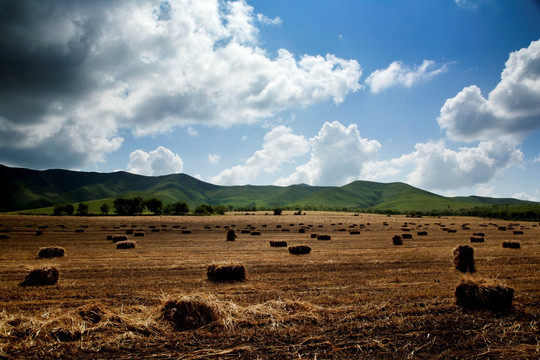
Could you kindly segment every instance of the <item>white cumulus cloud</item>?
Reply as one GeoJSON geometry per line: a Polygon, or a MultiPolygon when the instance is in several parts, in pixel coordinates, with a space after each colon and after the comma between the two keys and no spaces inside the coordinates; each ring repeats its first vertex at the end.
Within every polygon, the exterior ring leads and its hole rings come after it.
{"type": "Polygon", "coordinates": [[[441,110],[437,120],[439,125],[451,139],[461,141],[475,141],[491,139],[502,136],[511,136],[518,140],[530,133],[540,128],[540,40],[532,42],[528,48],[524,48],[510,54],[509,58],[501,75],[501,80],[485,99],[480,89],[475,85],[467,86],[453,98],[447,100],[441,110]]]}
{"type": "Polygon", "coordinates": [[[181,157],[165,147],[159,146],[156,150],[146,152],[140,149],[132,152],[129,157],[129,163],[127,167],[127,171],[135,174],[151,176],[166,175],[176,173],[181,173],[183,169],[183,162],[181,157]]]}
{"type": "Polygon", "coordinates": [[[520,167],[523,163],[523,154],[511,140],[483,141],[475,147],[464,147],[454,150],[447,148],[444,141],[419,143],[415,147],[415,151],[395,159],[380,161],[375,161],[366,165],[362,174],[365,179],[381,181],[390,176],[406,175],[407,183],[424,189],[435,190],[455,190],[475,186],[479,184],[485,184],[501,175],[507,169],[511,167],[520,167]]]}
{"type": "Polygon", "coordinates": [[[295,157],[301,156],[307,153],[309,149],[309,145],[306,139],[302,136],[293,134],[291,128],[281,125],[274,128],[264,136],[263,145],[262,149],[257,151],[246,161],[244,165],[239,165],[224,170],[217,175],[209,178],[210,183],[226,185],[236,185],[247,184],[252,181],[262,172],[269,174],[274,174],[278,172],[282,164],[292,162],[295,157]]]}
{"type": "Polygon", "coordinates": [[[404,64],[400,61],[394,61],[386,69],[374,70],[364,82],[369,86],[371,93],[378,93],[392,87],[403,87],[410,88],[417,83],[429,80],[435,76],[447,71],[447,66],[443,65],[435,68],[435,62],[431,60],[424,60],[420,66],[410,67],[404,64]]]}
{"type": "Polygon", "coordinates": [[[69,0],[38,2],[31,0],[18,0],[11,3],[0,12],[0,46],[4,55],[0,75],[0,162],[35,167],[59,166],[69,168],[81,167],[104,159],[107,154],[117,150],[122,143],[121,131],[130,130],[136,137],[158,134],[193,125],[230,126],[261,121],[288,109],[307,106],[327,101],[342,102],[348,94],[360,88],[359,79],[362,72],[357,60],[346,60],[331,54],[295,55],[283,48],[276,54],[269,54],[260,46],[258,25],[279,24],[279,18],[272,19],[254,14],[253,8],[244,1],[189,0],[139,1],[120,0],[112,2],[69,0]]]}
{"type": "Polygon", "coordinates": [[[352,124],[346,127],[337,121],[324,123],[318,134],[309,140],[311,148],[311,158],[307,163],[297,167],[295,172],[289,176],[276,181],[276,185],[287,185],[301,183],[306,183],[312,185],[342,185],[358,179],[364,164],[375,158],[381,146],[376,140],[368,140],[361,137],[356,124],[352,124]]]}

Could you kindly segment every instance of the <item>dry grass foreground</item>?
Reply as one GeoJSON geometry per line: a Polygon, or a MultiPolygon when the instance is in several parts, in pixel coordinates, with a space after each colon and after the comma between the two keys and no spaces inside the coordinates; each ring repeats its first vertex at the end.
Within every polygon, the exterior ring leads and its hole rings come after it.
{"type": "Polygon", "coordinates": [[[252,215],[238,214],[210,217],[58,217],[0,216],[0,230],[4,236],[0,243],[0,358],[61,358],[94,359],[166,358],[183,359],[215,358],[306,359],[377,359],[400,358],[445,359],[480,358],[531,359],[540,357],[540,230],[537,223],[510,224],[506,222],[469,218],[435,218],[409,219],[405,217],[324,213],[274,216],[258,213],[252,215]],[[460,243],[474,246],[476,273],[465,275],[467,279],[496,279],[515,290],[512,309],[506,314],[462,309],[455,304],[454,290],[464,277],[453,265],[453,251],[460,243]],[[246,267],[246,281],[215,283],[206,278],[208,265],[238,262],[246,267]],[[49,266],[59,269],[59,281],[53,286],[19,286],[30,270],[49,266]],[[138,234],[135,248],[118,250],[109,236],[120,236],[133,229],[138,234]],[[286,241],[288,246],[307,245],[312,249],[308,255],[290,255],[286,247],[271,247],[269,241],[286,241]],[[66,249],[63,257],[39,259],[39,249],[52,246],[66,249]],[[405,233],[413,234],[399,246],[393,245],[392,237],[405,233]],[[485,242],[470,244],[470,237],[479,232],[485,233],[485,242]],[[502,248],[502,241],[520,241],[520,249],[502,248]],[[226,228],[236,229],[235,241],[226,241],[226,228]],[[331,235],[331,240],[319,241],[313,234],[331,235]],[[428,235],[418,236],[417,231],[426,231],[428,235]],[[512,227],[524,234],[513,234],[512,227]]]}

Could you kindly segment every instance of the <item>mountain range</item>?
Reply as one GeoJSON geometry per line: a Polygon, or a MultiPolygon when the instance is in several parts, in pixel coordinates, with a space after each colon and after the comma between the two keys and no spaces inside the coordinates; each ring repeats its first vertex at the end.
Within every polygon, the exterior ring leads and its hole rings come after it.
{"type": "Polygon", "coordinates": [[[348,208],[405,211],[425,211],[468,208],[479,206],[502,204],[525,204],[531,202],[508,198],[494,198],[474,196],[446,197],[399,182],[383,183],[364,181],[355,181],[343,186],[312,186],[304,184],[285,186],[223,186],[207,183],[185,174],[174,174],[159,176],[142,176],[121,171],[110,173],[84,172],[64,170],[36,170],[8,167],[0,164],[0,212],[10,212],[51,207],[59,204],[84,202],[90,204],[90,211],[98,213],[99,206],[104,203],[112,204],[115,198],[139,196],[146,198],[158,198],[165,204],[183,200],[192,208],[203,203],[215,205],[223,204],[237,208],[255,207],[259,209],[271,209],[277,207],[327,209],[348,208]]]}

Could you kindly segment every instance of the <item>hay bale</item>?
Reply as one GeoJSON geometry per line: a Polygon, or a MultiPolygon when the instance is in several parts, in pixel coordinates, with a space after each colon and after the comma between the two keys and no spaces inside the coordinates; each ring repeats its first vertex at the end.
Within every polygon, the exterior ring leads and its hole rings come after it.
{"type": "Polygon", "coordinates": [[[477,243],[484,242],[486,238],[477,236],[473,236],[470,238],[470,242],[473,243],[477,243]]]}
{"type": "Polygon", "coordinates": [[[84,229],[75,229],[74,232],[77,233],[84,233],[84,229]]]}
{"type": "Polygon", "coordinates": [[[502,248],[520,249],[520,243],[515,241],[504,241],[502,244],[502,248]]]}
{"type": "Polygon", "coordinates": [[[515,235],[523,235],[524,233],[523,231],[519,230],[514,230],[513,233],[515,235]]]}
{"type": "Polygon", "coordinates": [[[287,247],[287,242],[285,241],[270,241],[270,246],[273,247],[287,247]]]}
{"type": "Polygon", "coordinates": [[[245,280],[245,273],[246,273],[244,265],[239,263],[235,263],[233,264],[213,264],[208,266],[207,271],[207,276],[210,281],[215,282],[240,282],[245,280]]]}
{"type": "Polygon", "coordinates": [[[249,234],[252,236],[260,236],[261,234],[261,232],[259,231],[253,231],[249,234]]]}
{"type": "Polygon", "coordinates": [[[9,235],[1,234],[0,235],[0,240],[6,240],[10,238],[10,237],[9,235]]]}
{"type": "Polygon", "coordinates": [[[121,241],[116,244],[116,248],[119,249],[132,249],[136,247],[136,245],[134,242],[128,241],[121,241]]]}
{"type": "Polygon", "coordinates": [[[197,329],[201,327],[209,325],[218,321],[221,317],[221,311],[217,306],[202,298],[198,297],[185,297],[179,300],[169,300],[161,307],[161,318],[172,323],[176,330],[183,331],[197,329]]]}
{"type": "Polygon", "coordinates": [[[403,241],[401,236],[400,235],[396,235],[392,237],[393,244],[396,245],[403,245],[403,241]]]}
{"type": "Polygon", "coordinates": [[[41,258],[49,258],[60,257],[64,256],[65,252],[65,249],[61,247],[44,247],[46,248],[41,248],[38,253],[38,257],[41,258]]]}
{"type": "Polygon", "coordinates": [[[306,231],[306,229],[304,228],[299,228],[298,231],[298,233],[305,233],[306,231]]]}
{"type": "Polygon", "coordinates": [[[313,233],[309,236],[312,238],[317,238],[318,234],[314,233],[313,233]]]}
{"type": "Polygon", "coordinates": [[[412,239],[413,235],[412,237],[412,234],[408,233],[405,233],[401,235],[402,239],[412,239]]]}
{"type": "Polygon", "coordinates": [[[419,236],[427,236],[428,234],[428,232],[426,231],[418,231],[417,234],[419,236]]]}
{"type": "Polygon", "coordinates": [[[299,245],[295,246],[290,246],[288,249],[289,253],[295,255],[309,254],[311,250],[311,249],[309,246],[305,245],[299,245]]]}
{"type": "Polygon", "coordinates": [[[360,233],[360,231],[358,230],[352,230],[348,233],[350,233],[350,235],[359,235],[360,233]]]}
{"type": "Polygon", "coordinates": [[[127,229],[125,232],[126,235],[132,235],[134,232],[134,230],[132,229],[127,229]]]}
{"type": "Polygon", "coordinates": [[[469,280],[464,280],[456,286],[455,295],[457,305],[469,310],[490,310],[494,312],[507,312],[511,309],[514,293],[514,289],[505,286],[500,284],[496,284],[483,281],[479,283],[469,280]]]}
{"type": "Polygon", "coordinates": [[[57,268],[53,267],[44,267],[42,268],[38,268],[31,271],[30,273],[26,275],[25,280],[19,285],[24,286],[38,286],[53,285],[57,283],[59,278],[59,272],[57,268]]]}
{"type": "Polygon", "coordinates": [[[135,238],[136,237],[144,237],[145,234],[141,232],[137,232],[133,234],[135,238]]]}
{"type": "Polygon", "coordinates": [[[476,232],[478,233],[473,233],[473,236],[484,237],[486,236],[485,233],[481,232],[476,232]]]}
{"type": "Polygon", "coordinates": [[[236,230],[230,229],[226,231],[226,241],[235,241],[236,237],[237,237],[235,231],[236,230]]]}
{"type": "Polygon", "coordinates": [[[321,240],[326,241],[331,240],[331,236],[329,235],[323,235],[321,234],[316,236],[317,240],[321,240]]]}
{"type": "Polygon", "coordinates": [[[182,229],[181,234],[191,234],[192,233],[191,230],[183,230],[182,229]]]}
{"type": "Polygon", "coordinates": [[[454,264],[457,270],[461,272],[475,272],[474,257],[474,248],[470,246],[466,245],[460,245],[453,251],[454,259],[454,264]]]}
{"type": "Polygon", "coordinates": [[[39,236],[43,235],[43,231],[41,230],[36,230],[36,231],[35,235],[38,236],[39,236]]]}
{"type": "Polygon", "coordinates": [[[122,241],[126,241],[128,240],[127,236],[121,235],[119,236],[113,236],[112,239],[113,243],[116,243],[122,241]]]}

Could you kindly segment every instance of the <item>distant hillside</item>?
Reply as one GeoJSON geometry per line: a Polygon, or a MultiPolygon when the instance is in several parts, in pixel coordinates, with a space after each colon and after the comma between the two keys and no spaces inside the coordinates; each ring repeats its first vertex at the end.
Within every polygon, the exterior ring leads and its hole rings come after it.
{"type": "Polygon", "coordinates": [[[39,171],[20,168],[13,168],[0,165],[0,212],[16,211],[49,207],[57,204],[87,202],[96,206],[104,202],[111,203],[115,198],[138,196],[145,198],[160,198],[165,204],[183,200],[193,208],[202,203],[230,205],[236,208],[243,207],[253,207],[267,209],[278,207],[297,207],[319,209],[353,208],[404,211],[424,211],[469,208],[476,206],[499,204],[518,204],[531,203],[515,199],[498,199],[474,196],[466,197],[445,197],[402,183],[382,183],[363,181],[356,181],[340,187],[324,187],[301,184],[284,187],[276,186],[218,186],[201,181],[185,174],[175,174],[153,177],[137,175],[125,172],[103,173],[56,170],[39,171]]]}

